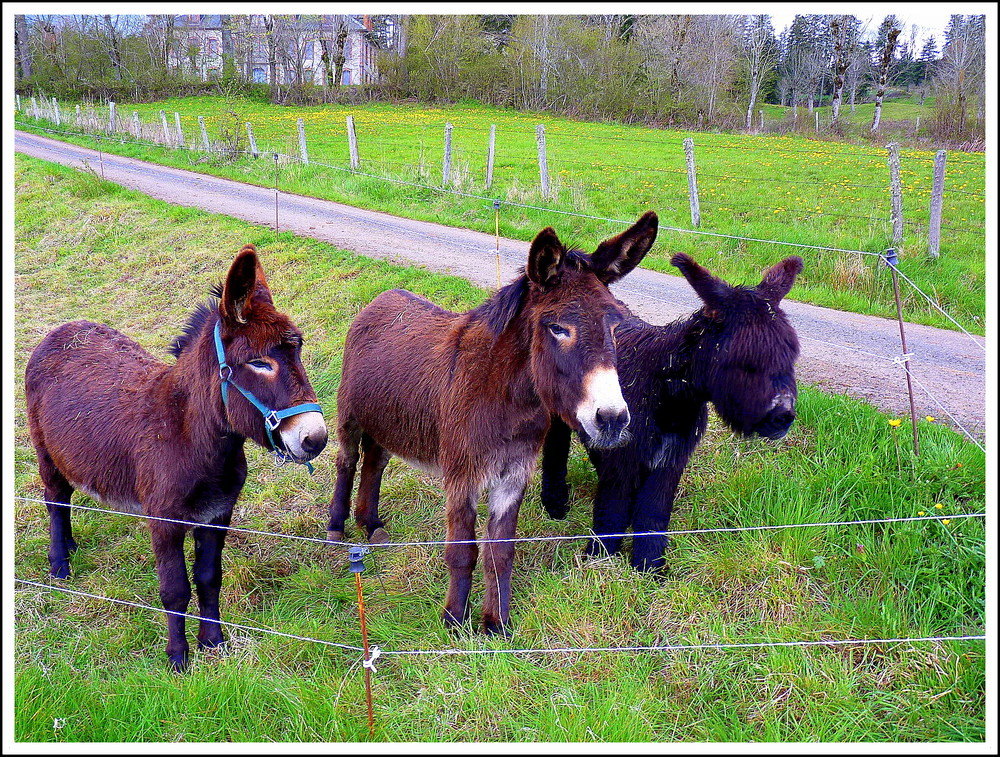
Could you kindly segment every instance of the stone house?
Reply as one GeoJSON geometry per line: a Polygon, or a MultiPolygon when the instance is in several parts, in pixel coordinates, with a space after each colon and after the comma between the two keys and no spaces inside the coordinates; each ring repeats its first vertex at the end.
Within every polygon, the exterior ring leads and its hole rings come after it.
{"type": "Polygon", "coordinates": [[[281,84],[308,83],[325,86],[336,73],[334,62],[339,42],[343,38],[344,65],[340,77],[342,85],[353,85],[372,82],[378,77],[375,58],[378,48],[369,17],[300,14],[273,16],[260,14],[231,16],[226,30],[220,14],[185,14],[174,17],[174,43],[169,56],[170,65],[208,80],[221,76],[223,67],[224,33],[228,33],[235,66],[245,77],[255,82],[281,84]],[[346,36],[341,33],[346,25],[346,36]]]}

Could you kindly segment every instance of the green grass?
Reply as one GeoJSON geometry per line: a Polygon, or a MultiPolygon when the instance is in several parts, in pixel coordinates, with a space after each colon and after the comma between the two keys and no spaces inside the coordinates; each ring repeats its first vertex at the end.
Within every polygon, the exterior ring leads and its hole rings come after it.
{"type": "MultiPolygon", "coordinates": [[[[512,202],[629,221],[648,209],[656,209],[664,226],[691,229],[682,138],[692,135],[696,146],[703,230],[753,238],[880,253],[892,245],[886,160],[881,148],[815,140],[800,135],[772,136],[702,133],[580,121],[469,104],[437,108],[411,105],[285,107],[216,97],[198,97],[143,104],[119,104],[120,117],[130,122],[133,109],[143,118],[146,141],[162,133],[158,111],[165,110],[173,129],[173,112],[180,113],[189,145],[200,142],[196,116],[203,114],[211,140],[220,140],[228,128],[233,146],[247,149],[244,121],[253,123],[259,149],[298,155],[296,118],[304,120],[310,159],[342,168],[350,166],[344,116],[355,116],[363,171],[421,184],[442,185],[443,123],[454,124],[451,188],[512,202]],[[548,158],[554,195],[549,201],[540,197],[534,126],[546,123],[548,158]],[[484,188],[489,124],[497,124],[497,147],[493,189],[484,188]]],[[[948,163],[940,258],[927,258],[927,230],[933,151],[902,150],[902,169],[905,228],[901,270],[973,333],[983,333],[985,308],[984,155],[952,152],[948,163]]],[[[664,229],[643,266],[672,274],[671,254],[686,251],[733,281],[750,282],[779,255],[802,253],[807,263],[795,296],[801,300],[848,311],[895,317],[891,280],[877,257],[688,234],[664,229]]],[[[318,165],[281,164],[277,180],[283,189],[399,215],[494,233],[494,218],[489,202],[384,181],[318,165]]],[[[267,186],[276,181],[273,159],[207,157],[200,152],[101,140],[107,151],[267,186]]],[[[500,232],[508,237],[530,240],[542,226],[553,224],[565,237],[581,240],[603,239],[620,224],[505,205],[500,215],[500,232]]],[[[907,320],[948,328],[955,327],[905,283],[902,304],[907,320]]],[[[92,147],[99,141],[86,136],[65,138],[92,147]]]]}
{"type": "MultiPolygon", "coordinates": [[[[615,741],[983,741],[986,676],[982,641],[657,653],[381,658],[374,680],[377,738],[386,740],[615,741]]],[[[514,646],[525,648],[878,638],[981,633],[984,621],[984,526],[978,518],[927,522],[676,537],[662,580],[632,572],[624,557],[584,561],[579,543],[528,543],[518,549],[513,586],[514,646]]],[[[366,259],[320,243],[192,209],[172,206],[69,169],[20,156],[16,157],[15,487],[25,497],[43,493],[25,425],[21,372],[28,354],[49,329],[72,318],[91,318],[123,330],[155,354],[165,355],[167,344],[245,242],[257,243],[278,304],[306,333],[305,365],[332,424],[342,344],[350,319],[386,287],[405,286],[453,309],[474,306],[487,294],[460,279],[366,259]]],[[[358,656],[288,639],[235,630],[227,655],[197,654],[188,675],[170,674],[163,653],[165,626],[161,614],[35,589],[16,592],[15,738],[24,741],[330,741],[368,738],[358,656]]],[[[946,427],[922,422],[920,459],[911,457],[906,427],[892,429],[885,415],[860,402],[802,386],[799,421],[782,443],[737,439],[714,422],[683,480],[674,522],[677,529],[982,512],[985,456],[946,427]]],[[[352,580],[342,554],[329,547],[233,533],[224,552],[223,619],[350,644],[360,641],[352,580]]],[[[494,643],[468,631],[449,636],[438,619],[447,576],[439,547],[411,547],[378,554],[365,578],[371,639],[385,649],[477,648],[494,643]]],[[[79,511],[73,516],[80,549],[65,587],[156,606],[157,588],[147,533],[135,519],[79,511]]],[[[234,515],[234,526],[321,537],[334,474],[332,444],[310,478],[299,466],[275,468],[262,450],[248,447],[251,473],[234,515]]],[[[384,478],[383,507],[392,536],[411,541],[443,537],[443,496],[438,482],[393,460],[384,478]]],[[[596,479],[578,446],[569,461],[574,504],[566,523],[545,518],[533,483],[523,507],[519,535],[585,534],[596,479]]],[[[14,504],[16,575],[47,582],[46,511],[34,503],[14,504]]]]}

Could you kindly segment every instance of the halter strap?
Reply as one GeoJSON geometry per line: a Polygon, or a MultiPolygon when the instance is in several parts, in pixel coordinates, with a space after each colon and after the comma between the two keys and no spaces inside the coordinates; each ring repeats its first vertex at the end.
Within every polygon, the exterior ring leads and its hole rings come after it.
{"type": "MultiPolygon", "coordinates": [[[[242,394],[263,416],[265,430],[271,449],[279,465],[290,461],[297,462],[286,451],[278,449],[271,432],[277,429],[284,418],[308,412],[322,412],[320,405],[313,403],[304,403],[280,410],[271,409],[257,398],[253,393],[236,383],[232,378],[233,370],[226,360],[224,348],[221,337],[220,321],[216,321],[213,333],[215,347],[219,364],[219,374],[221,381],[221,390],[224,406],[228,409],[228,388],[230,384],[242,394]]],[[[315,471],[310,462],[299,463],[305,465],[311,474],[315,471]]]]}

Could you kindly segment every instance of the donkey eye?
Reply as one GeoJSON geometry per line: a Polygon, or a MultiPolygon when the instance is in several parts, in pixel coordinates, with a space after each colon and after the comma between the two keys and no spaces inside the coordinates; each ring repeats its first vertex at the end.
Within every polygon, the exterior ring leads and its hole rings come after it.
{"type": "Polygon", "coordinates": [[[273,367],[271,363],[261,360],[251,360],[246,364],[255,370],[269,372],[273,371],[273,367]]]}
{"type": "Polygon", "coordinates": [[[548,330],[558,339],[564,339],[570,336],[569,330],[557,324],[553,323],[547,325],[548,330]]]}

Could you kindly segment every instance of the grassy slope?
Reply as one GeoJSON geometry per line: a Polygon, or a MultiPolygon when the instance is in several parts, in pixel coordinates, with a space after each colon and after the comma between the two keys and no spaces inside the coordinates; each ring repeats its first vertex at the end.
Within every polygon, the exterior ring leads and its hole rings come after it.
{"type": "MultiPolygon", "coordinates": [[[[378,737],[393,740],[982,740],[984,736],[984,650],[981,642],[691,652],[382,659],[374,682],[378,737]]],[[[621,559],[582,561],[579,543],[534,543],[519,548],[514,583],[515,646],[527,647],[875,638],[981,632],[984,609],[984,533],[981,521],[972,520],[677,537],[662,582],[632,572],[621,559]]],[[[486,295],[462,280],[360,258],[322,244],[191,209],[174,207],[46,162],[16,158],[16,364],[20,367],[46,330],[81,316],[110,323],[159,355],[242,243],[259,244],[278,305],[291,314],[307,336],[305,364],[332,423],[342,341],[350,318],[379,291],[405,285],[453,309],[473,306],[486,295]]],[[[16,738],[23,740],[349,740],[366,738],[362,680],[355,656],[296,641],[236,631],[229,656],[197,656],[190,675],[174,676],[164,663],[165,626],[160,614],[32,589],[17,592],[16,738]]],[[[925,424],[920,461],[911,461],[905,426],[893,431],[884,415],[861,403],[803,387],[799,421],[782,443],[737,439],[714,424],[684,480],[675,520],[677,529],[983,511],[984,456],[946,428],[925,424]]],[[[327,548],[268,537],[231,535],[224,557],[223,618],[346,643],[359,642],[352,580],[341,557],[327,548]]],[[[447,577],[439,548],[415,547],[380,555],[366,579],[372,638],[384,648],[478,647],[487,642],[472,632],[450,638],[437,619],[447,577]]],[[[156,605],[156,584],[147,534],[134,519],[78,512],[72,589],[156,605]]],[[[273,468],[263,451],[249,448],[251,473],[233,524],[299,535],[319,536],[333,480],[333,447],[322,454],[314,478],[297,467],[273,468]]],[[[392,535],[406,540],[442,537],[442,497],[437,481],[393,460],[386,475],[382,497],[392,535]]],[[[586,533],[595,478],[578,447],[570,462],[575,505],[566,523],[545,519],[533,485],[522,511],[521,535],[586,533]]],[[[47,582],[46,515],[39,505],[17,502],[16,574],[47,582]]],[[[42,492],[25,427],[23,390],[17,380],[15,482],[19,494],[36,497],[42,492]]]]}
{"type": "MultiPolygon", "coordinates": [[[[600,217],[631,219],[650,207],[659,212],[662,225],[691,228],[682,140],[689,132],[584,122],[472,105],[437,108],[409,105],[286,107],[209,96],[137,105],[121,104],[118,110],[126,120],[134,108],[147,123],[145,139],[161,134],[158,111],[179,112],[189,144],[199,141],[196,115],[204,115],[211,140],[229,130],[246,149],[244,122],[253,122],[259,148],[297,155],[296,118],[304,118],[311,160],[342,167],[349,165],[344,115],[354,114],[364,171],[440,186],[443,124],[454,124],[454,186],[464,191],[600,217]],[[548,158],[555,196],[550,202],[539,196],[534,125],[546,122],[548,158]],[[497,124],[497,154],[492,191],[484,188],[487,133],[491,123],[497,124]]],[[[880,252],[892,245],[886,163],[880,149],[804,138],[695,133],[703,230],[789,242],[880,252]]],[[[926,229],[933,153],[904,149],[902,170],[906,227],[902,270],[973,332],[982,333],[984,313],[984,163],[982,155],[954,154],[949,160],[944,225],[941,258],[926,260],[926,229]]],[[[733,280],[747,281],[778,254],[802,253],[808,262],[796,294],[799,299],[845,310],[895,317],[891,283],[877,258],[664,231],[644,265],[673,274],[668,258],[677,250],[693,253],[733,280]]],[[[349,174],[317,165],[282,167],[279,180],[283,189],[410,217],[494,232],[494,218],[487,202],[349,174]]],[[[106,150],[269,186],[274,182],[274,161],[245,159],[234,163],[184,151],[103,141],[106,150]]],[[[505,206],[501,214],[501,234],[527,240],[541,227],[550,223],[581,239],[608,235],[607,222],[505,206]]],[[[904,285],[904,312],[913,322],[952,327],[917,294],[904,285]]],[[[89,136],[79,142],[95,145],[89,136]]]]}

